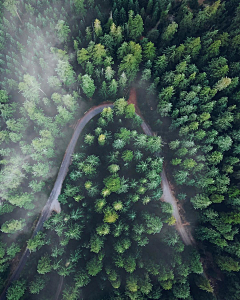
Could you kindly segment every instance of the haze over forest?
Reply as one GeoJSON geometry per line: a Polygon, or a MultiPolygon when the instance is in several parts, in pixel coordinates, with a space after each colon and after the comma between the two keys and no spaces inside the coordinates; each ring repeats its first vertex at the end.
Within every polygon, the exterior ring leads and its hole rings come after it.
{"type": "Polygon", "coordinates": [[[240,0],[10,0],[1,0],[0,5],[0,110],[1,116],[0,145],[0,300],[178,300],[240,300],[240,81],[240,0]]]}

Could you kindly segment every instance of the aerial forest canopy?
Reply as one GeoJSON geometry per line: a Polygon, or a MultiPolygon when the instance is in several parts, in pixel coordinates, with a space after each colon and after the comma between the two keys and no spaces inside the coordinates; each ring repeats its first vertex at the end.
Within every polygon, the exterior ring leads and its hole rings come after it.
{"type": "Polygon", "coordinates": [[[99,300],[152,299],[175,300],[179,299],[196,300],[240,300],[240,126],[240,27],[240,0],[181,0],[2,0],[0,4],[0,110],[1,114],[0,151],[0,299],[76,300],[81,299],[99,300]],[[69,166],[65,164],[69,148],[78,129],[80,134],[73,148],[69,166]],[[174,203],[170,204],[164,191],[164,173],[171,184],[169,190],[174,203]],[[189,244],[182,238],[185,232],[193,237],[189,244]],[[62,168],[67,169],[55,191],[62,168]],[[57,200],[49,202],[56,193],[57,200]]]}

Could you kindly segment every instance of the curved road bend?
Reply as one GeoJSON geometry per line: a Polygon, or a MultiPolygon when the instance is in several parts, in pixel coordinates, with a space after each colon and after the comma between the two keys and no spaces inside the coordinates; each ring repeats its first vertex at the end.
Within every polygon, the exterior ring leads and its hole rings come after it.
{"type": "MultiPolygon", "coordinates": [[[[58,197],[61,192],[63,182],[66,176],[73,152],[77,142],[78,138],[86,124],[94,117],[98,114],[101,113],[104,108],[109,107],[113,108],[113,104],[102,104],[92,108],[80,119],[78,121],[72,137],[69,143],[67,148],[54,185],[53,189],[47,202],[43,209],[37,224],[33,232],[32,237],[34,237],[43,227],[43,223],[47,220],[51,213],[54,208],[58,207],[60,211],[60,206],[58,201],[58,197]]],[[[177,205],[176,200],[173,195],[168,182],[164,169],[161,174],[162,180],[163,195],[161,199],[173,205],[173,215],[176,220],[176,227],[185,244],[188,245],[193,244],[193,239],[188,233],[182,224],[181,218],[179,212],[177,205]]],[[[0,295],[0,300],[6,300],[6,292],[12,281],[17,280],[31,252],[26,248],[19,262],[17,267],[11,276],[1,296],[0,295]]],[[[147,123],[143,120],[141,126],[145,134],[148,135],[153,136],[153,132],[147,123]]]]}
{"type": "MultiPolygon", "coordinates": [[[[69,143],[67,148],[61,165],[59,170],[58,175],[51,193],[46,204],[45,205],[41,213],[40,217],[36,226],[33,232],[32,237],[34,237],[37,233],[39,231],[43,228],[43,223],[47,220],[51,213],[53,207],[60,207],[58,201],[58,197],[61,192],[63,182],[68,171],[68,169],[74,149],[76,145],[79,136],[86,124],[94,117],[101,112],[104,108],[109,107],[113,108],[113,104],[103,104],[92,108],[79,120],[77,124],[72,137],[69,143]]],[[[17,280],[31,252],[26,248],[15,270],[11,276],[1,296],[0,295],[0,300],[6,300],[6,292],[12,281],[17,280]]]]}

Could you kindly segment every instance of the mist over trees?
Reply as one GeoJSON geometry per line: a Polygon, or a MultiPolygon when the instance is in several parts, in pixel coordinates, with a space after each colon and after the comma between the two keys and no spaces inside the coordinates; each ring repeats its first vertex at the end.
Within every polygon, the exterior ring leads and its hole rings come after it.
{"type": "Polygon", "coordinates": [[[1,119],[0,142],[1,167],[0,172],[0,290],[3,290],[26,246],[31,252],[30,259],[19,279],[10,286],[7,292],[7,299],[54,299],[60,278],[64,278],[61,290],[62,299],[188,299],[240,299],[239,205],[240,201],[239,180],[240,176],[239,85],[240,68],[239,59],[239,18],[240,0],[219,1],[202,1],[186,0],[178,2],[170,0],[22,0],[5,0],[0,3],[0,105],[1,119]],[[49,196],[68,143],[76,123],[88,109],[105,101],[114,102],[114,109],[107,108],[87,125],[79,140],[59,200],[63,212],[55,214],[45,223],[43,231],[32,237],[38,217],[49,196]],[[175,228],[171,205],[159,200],[162,194],[160,174],[163,166],[163,161],[185,219],[196,241],[196,246],[184,246],[175,228]],[[135,113],[134,105],[125,102],[133,85],[136,89],[140,111],[157,136],[148,137],[141,130],[141,119],[135,113]]]}

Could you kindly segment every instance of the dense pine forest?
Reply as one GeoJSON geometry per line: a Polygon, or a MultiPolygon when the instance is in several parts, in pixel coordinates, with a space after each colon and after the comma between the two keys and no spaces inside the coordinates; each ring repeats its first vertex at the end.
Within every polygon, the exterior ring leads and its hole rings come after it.
{"type": "Polygon", "coordinates": [[[0,110],[1,114],[0,151],[0,300],[129,300],[161,299],[166,300],[240,300],[240,88],[240,0],[2,0],[0,4],[0,110]],[[166,181],[175,202],[171,204],[164,189],[166,181]],[[191,238],[188,243],[183,237],[185,233],[191,238]],[[69,163],[65,163],[71,149],[69,163]],[[77,144],[71,148],[74,138],[77,144]]]}

